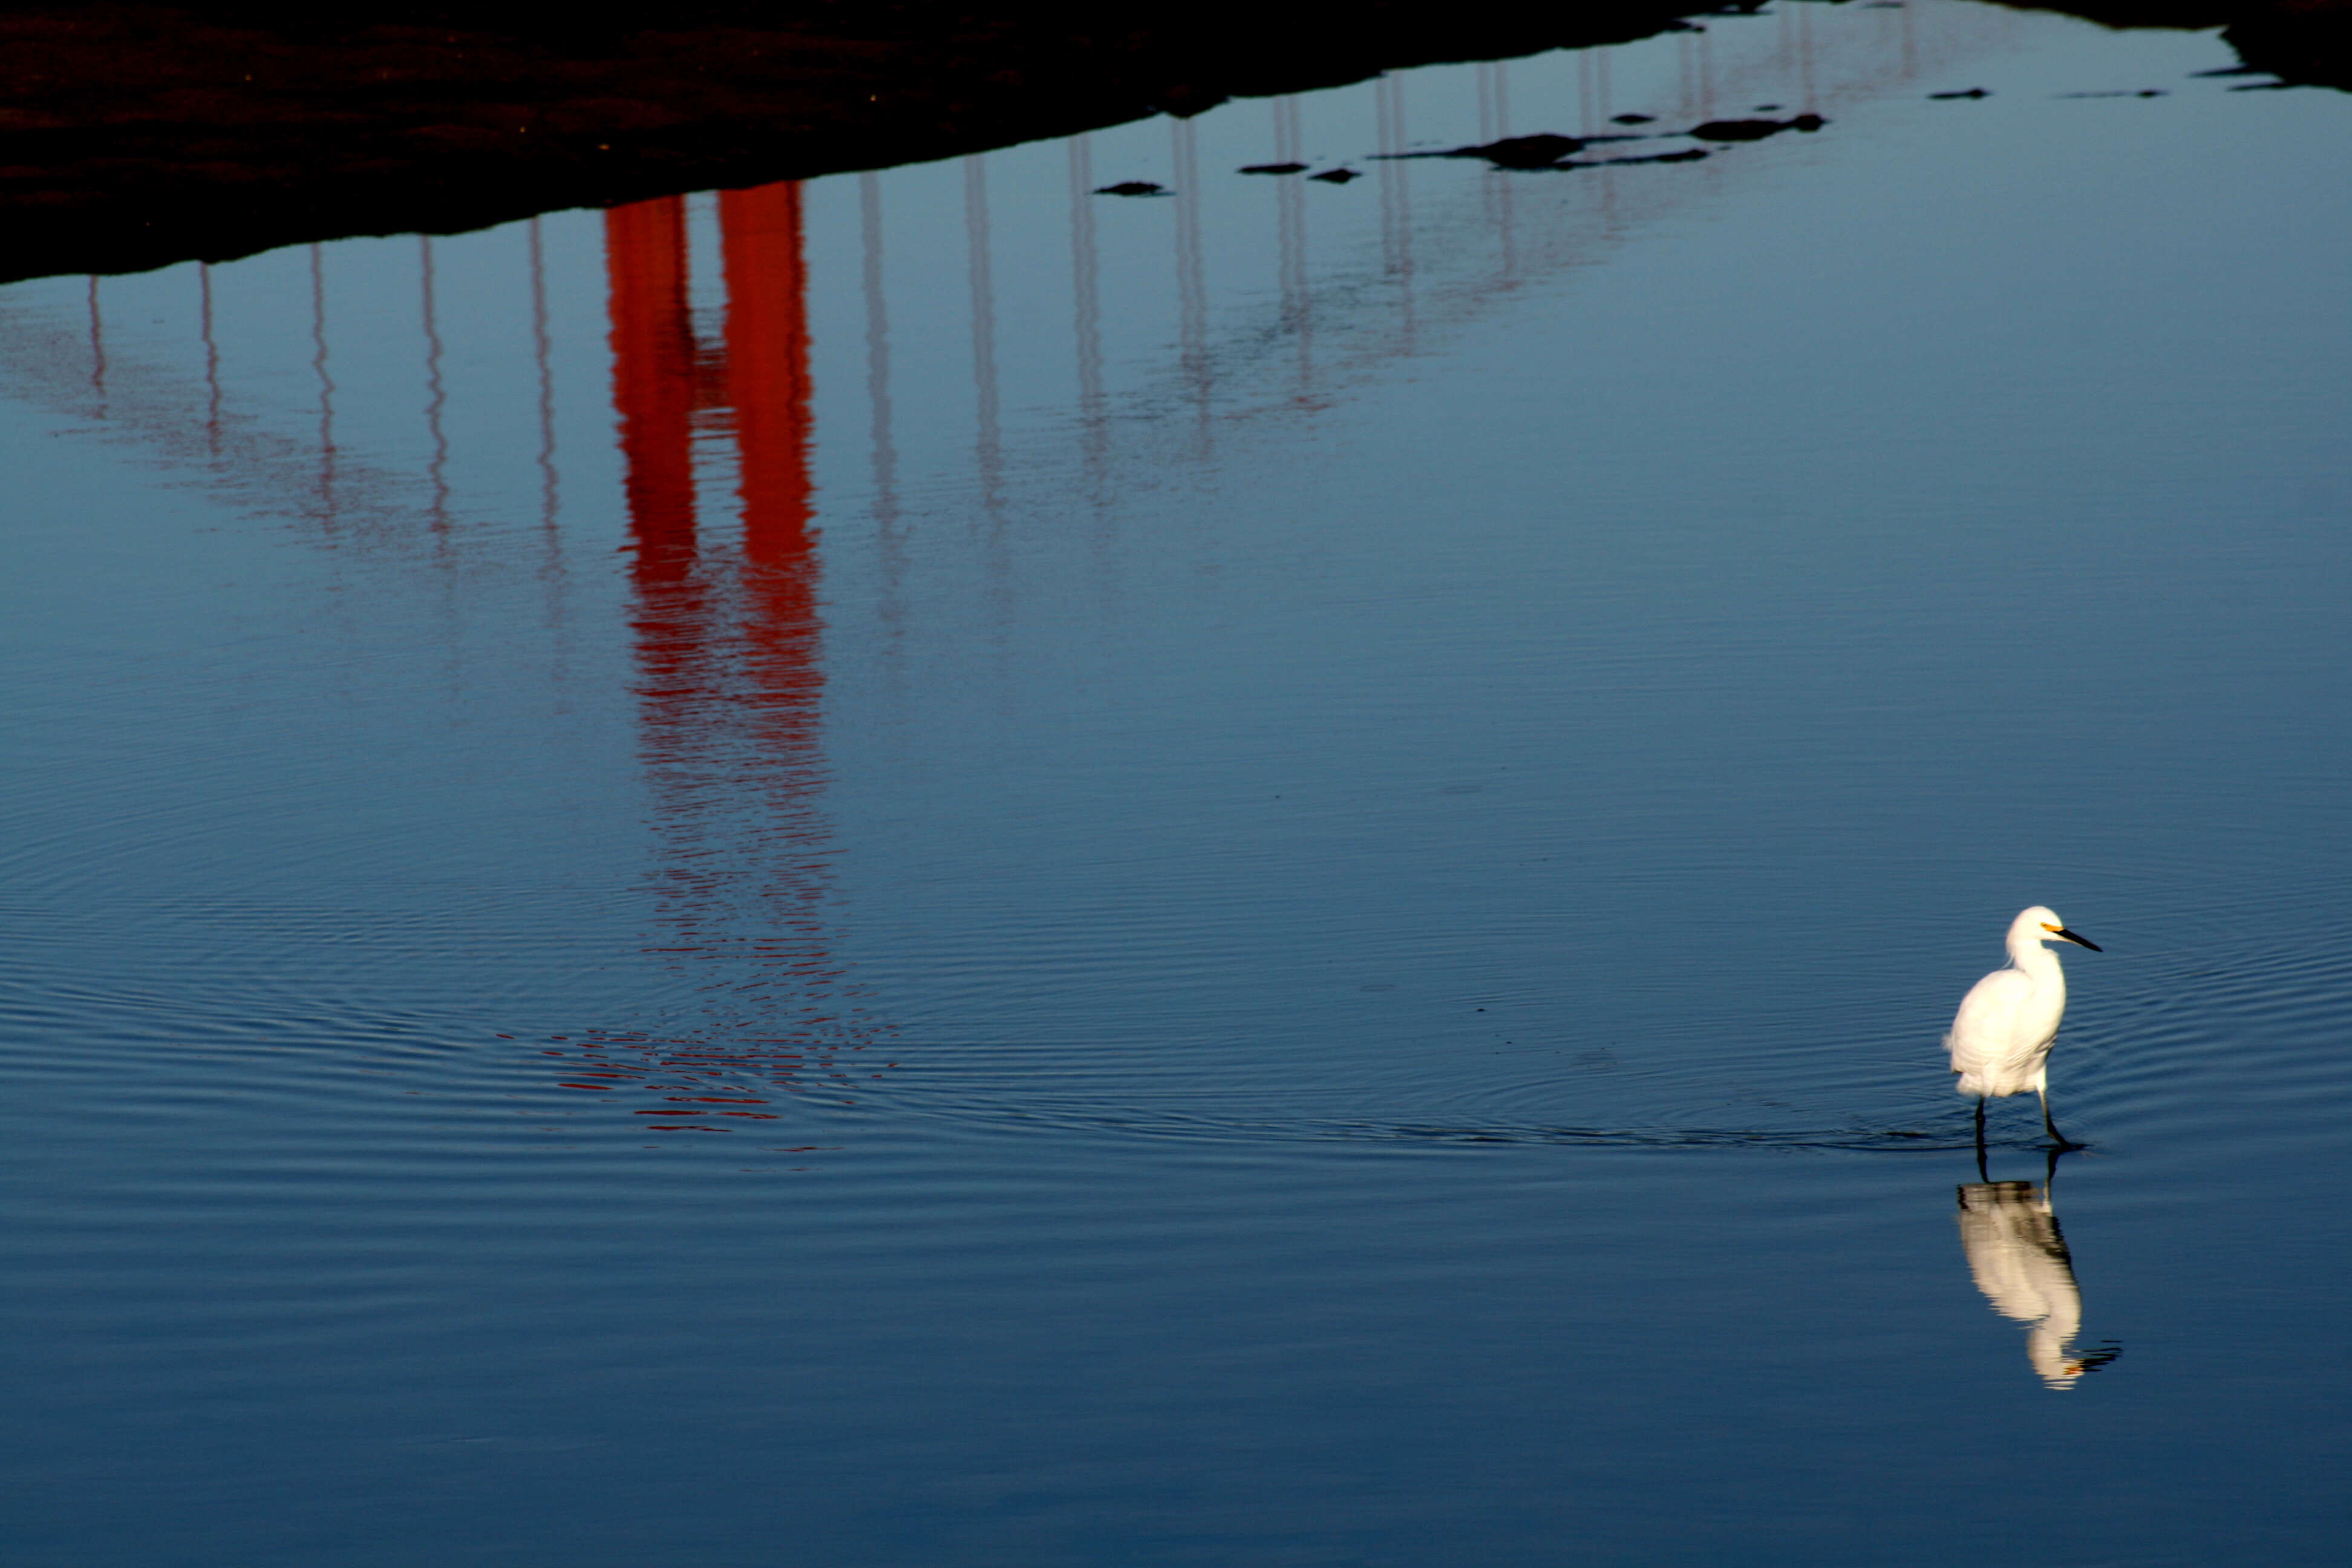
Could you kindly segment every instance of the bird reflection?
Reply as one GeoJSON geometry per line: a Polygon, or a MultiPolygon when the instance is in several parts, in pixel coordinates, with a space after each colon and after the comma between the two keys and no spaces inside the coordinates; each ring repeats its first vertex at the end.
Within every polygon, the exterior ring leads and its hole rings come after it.
{"type": "Polygon", "coordinates": [[[1980,1181],[1958,1187],[1959,1231],[1974,1282],[1998,1313],[2029,1325],[2026,1354],[2046,1387],[2055,1390],[2070,1389],[2086,1373],[2111,1362],[2120,1352],[2112,1346],[2086,1351],[2073,1348],[2082,1320],[2082,1301],[2070,1255],[2053,1208],[2051,1194],[2059,1152],[2053,1149],[2043,1183],[1980,1181]]]}

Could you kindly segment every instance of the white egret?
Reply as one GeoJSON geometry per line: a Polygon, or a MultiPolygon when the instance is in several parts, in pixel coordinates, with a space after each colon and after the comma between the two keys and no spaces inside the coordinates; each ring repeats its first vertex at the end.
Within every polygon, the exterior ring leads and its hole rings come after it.
{"type": "Polygon", "coordinates": [[[1983,976],[1964,997],[1946,1042],[1959,1093],[1977,1097],[1975,1127],[1979,1144],[1984,1135],[1985,1100],[2032,1091],[2041,1097],[2045,1130],[2056,1143],[2074,1148],[2051,1121],[2047,1094],[2047,1058],[2062,1021],[2066,998],[2064,976],[2057,956],[2043,945],[2053,937],[2101,952],[2095,944],[2064,928],[2058,916],[2047,907],[2034,906],[2017,915],[2006,938],[2011,965],[1983,976]]]}

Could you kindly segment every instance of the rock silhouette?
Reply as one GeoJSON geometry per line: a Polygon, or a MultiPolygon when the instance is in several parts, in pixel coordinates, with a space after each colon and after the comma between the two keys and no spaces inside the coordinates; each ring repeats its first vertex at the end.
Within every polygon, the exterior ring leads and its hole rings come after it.
{"type": "Polygon", "coordinates": [[[1791,130],[1810,133],[1821,128],[1828,122],[1818,114],[1803,113],[1788,120],[1749,119],[1710,121],[1693,127],[1688,134],[1697,139],[1725,143],[1756,142],[1791,130]]]}
{"type": "Polygon", "coordinates": [[[1506,138],[1485,144],[1454,149],[1439,156],[1484,158],[1498,169],[1537,169],[1549,167],[1582,149],[1586,142],[1575,138],[1549,132],[1506,138]]]}

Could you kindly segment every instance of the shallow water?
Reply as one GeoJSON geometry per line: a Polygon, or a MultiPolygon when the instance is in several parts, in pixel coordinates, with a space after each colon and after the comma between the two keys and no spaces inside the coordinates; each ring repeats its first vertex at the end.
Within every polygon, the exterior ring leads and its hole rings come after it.
{"type": "Polygon", "coordinates": [[[355,241],[210,268],[0,289],[12,571],[0,577],[0,956],[12,1564],[1260,1563],[2336,1561],[2347,1530],[2346,1175],[2352,1173],[2346,603],[2352,101],[2243,87],[2211,36],[2128,33],[1953,3],[1804,6],[1608,51],[1453,68],[938,164],[438,238],[355,241]],[[2043,900],[2089,937],[2052,1076],[2058,1116],[2090,1148],[2048,1170],[2031,1102],[1999,1104],[1984,1181],[1937,1040],[2017,909],[2043,900]],[[1468,160],[1371,159],[1654,113],[1660,132],[1769,104],[1830,120],[1693,163],[1509,174],[1468,160]],[[1294,159],[1353,184],[1230,172],[1294,159]]]}

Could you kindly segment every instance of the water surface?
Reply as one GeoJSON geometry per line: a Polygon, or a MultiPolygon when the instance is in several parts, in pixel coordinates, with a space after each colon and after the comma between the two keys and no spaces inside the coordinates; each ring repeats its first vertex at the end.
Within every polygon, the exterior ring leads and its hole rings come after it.
{"type": "Polygon", "coordinates": [[[11,572],[0,575],[0,828],[11,1561],[28,1564],[1881,1563],[2334,1561],[2345,1535],[2347,833],[2347,100],[2246,86],[2210,35],[2129,33],[1951,2],[1780,10],[1611,50],[1446,68],[921,167],[545,219],[454,239],[352,241],[217,267],[0,289],[11,572]],[[2084,1152],[2049,1167],[2031,1105],[2000,1104],[1981,1173],[1937,1039],[2017,909],[2042,900],[2084,933],[2053,1093],[2084,1152]],[[1580,157],[1682,150],[1706,119],[1828,119],[1688,163],[1508,174],[1473,160],[1377,158],[1531,132],[1645,134],[1580,157]]]}

